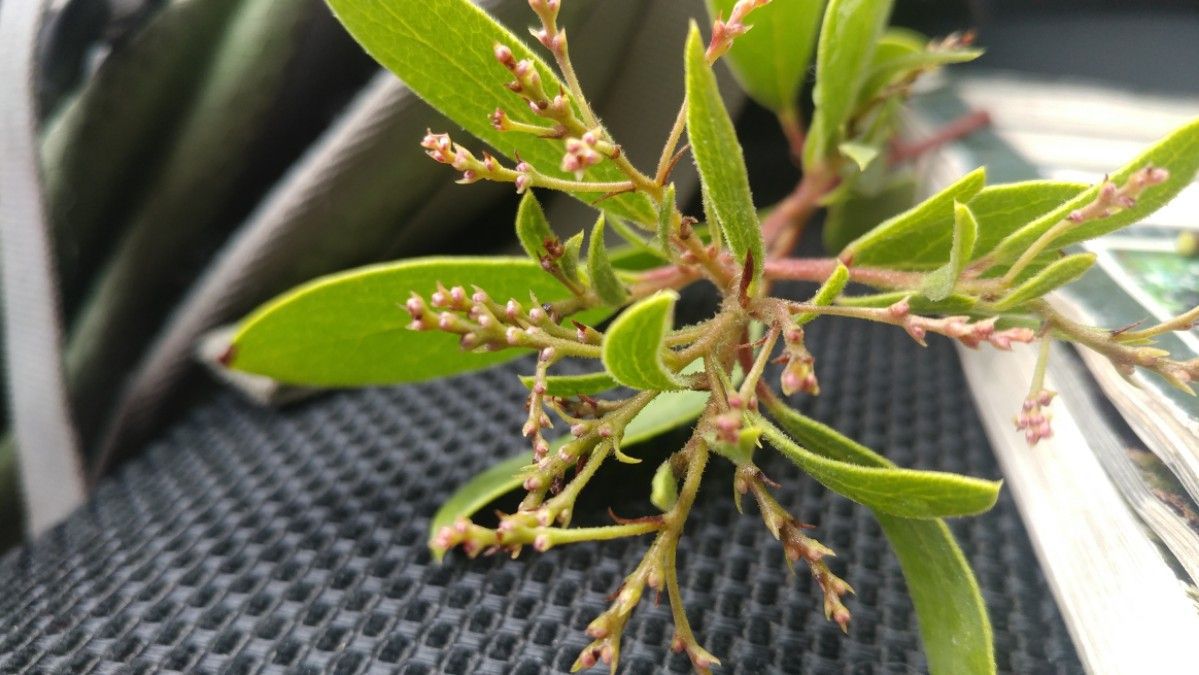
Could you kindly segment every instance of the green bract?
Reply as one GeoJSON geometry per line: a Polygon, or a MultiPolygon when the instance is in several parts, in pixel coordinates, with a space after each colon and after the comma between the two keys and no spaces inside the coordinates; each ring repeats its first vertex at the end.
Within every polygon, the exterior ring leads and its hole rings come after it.
{"type": "Polygon", "coordinates": [[[935,301],[944,300],[952,294],[956,283],[967,263],[971,260],[978,235],[978,222],[968,206],[955,201],[954,208],[954,219],[953,240],[948,261],[941,267],[935,270],[926,277],[922,290],[929,299],[935,301]]]}
{"type": "Polygon", "coordinates": [[[632,387],[647,390],[674,390],[686,388],[686,382],[664,363],[666,333],[672,328],[674,305],[678,298],[677,292],[661,292],[637,303],[621,314],[610,326],[603,341],[602,358],[605,367],[619,383],[632,387]]]}

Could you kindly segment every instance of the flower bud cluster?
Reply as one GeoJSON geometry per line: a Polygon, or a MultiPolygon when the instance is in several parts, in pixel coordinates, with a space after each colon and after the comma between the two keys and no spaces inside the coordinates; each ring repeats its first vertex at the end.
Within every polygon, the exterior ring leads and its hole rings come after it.
{"type": "Polygon", "coordinates": [[[783,330],[784,345],[783,352],[777,360],[785,365],[780,378],[780,386],[783,393],[788,396],[800,391],[812,395],[818,395],[821,391],[813,368],[814,358],[806,348],[804,331],[801,327],[792,325],[783,330]]]}
{"type": "Polygon", "coordinates": [[[705,56],[709,63],[713,63],[730,49],[735,38],[746,33],[752,27],[743,23],[747,16],[755,9],[768,4],[771,0],[739,0],[734,6],[730,13],[729,19],[725,21],[718,17],[713,23],[711,40],[705,56]]]}
{"type": "Polygon", "coordinates": [[[936,333],[954,339],[971,348],[978,348],[984,341],[1001,350],[1010,350],[1013,343],[1030,343],[1036,338],[1036,333],[1033,329],[1025,327],[1016,327],[1000,330],[996,328],[996,317],[973,322],[966,316],[950,316],[937,319],[911,314],[909,302],[905,299],[893,304],[885,310],[890,320],[902,326],[915,341],[923,346],[927,346],[926,338],[929,333],[936,333]]]}
{"type": "Polygon", "coordinates": [[[530,7],[538,16],[542,24],[542,28],[530,28],[530,33],[547,49],[557,57],[561,58],[566,54],[567,48],[566,31],[557,27],[557,19],[560,8],[560,0],[529,0],[530,7]]]}
{"type": "Polygon", "coordinates": [[[590,668],[601,662],[607,665],[618,663],[622,634],[628,621],[643,595],[647,587],[660,592],[665,587],[665,572],[661,558],[654,547],[634,572],[628,576],[613,597],[611,606],[592,621],[586,629],[587,635],[593,638],[593,642],[582,650],[574,665],[574,669],[590,668]]]}
{"type": "Polygon", "coordinates": [[[791,564],[801,561],[807,564],[814,578],[824,593],[825,618],[835,621],[845,632],[852,615],[842,602],[842,597],[853,592],[849,584],[832,573],[824,559],[836,553],[818,541],[803,534],[803,530],[812,529],[810,525],[801,523],[789,514],[769,493],[764,477],[759,472],[739,474],[753,492],[766,526],[773,536],[782,543],[787,560],[791,564]]]}
{"type": "MultiPolygon", "coordinates": [[[[461,348],[468,351],[496,351],[508,348],[521,348],[538,349],[544,357],[548,348],[552,348],[556,340],[573,339],[575,331],[558,326],[541,306],[537,305],[527,312],[519,302],[513,299],[502,305],[493,301],[486,292],[477,288],[470,294],[461,286],[446,287],[439,282],[436,290],[427,299],[414,292],[404,305],[412,319],[407,327],[411,330],[422,331],[438,330],[459,335],[461,348]]],[[[548,355],[552,361],[554,354],[551,350],[548,355]]]]}
{"type": "Polygon", "coordinates": [[[1135,206],[1138,197],[1147,188],[1164,182],[1170,177],[1167,169],[1157,167],[1147,166],[1131,174],[1122,187],[1105,178],[1094,200],[1082,208],[1073,211],[1067,216],[1067,220],[1077,223],[1108,217],[1118,211],[1135,206]]]}
{"type": "Polygon", "coordinates": [[[1051,415],[1047,409],[1056,393],[1045,389],[1041,389],[1029,395],[1023,402],[1021,411],[1014,420],[1016,428],[1024,432],[1026,440],[1031,447],[1041,440],[1052,436],[1051,415]]]}
{"type": "Polygon", "coordinates": [[[490,154],[484,151],[482,159],[477,158],[471,151],[452,141],[448,134],[428,131],[421,142],[421,147],[425,148],[426,154],[437,162],[449,165],[463,174],[456,183],[469,184],[482,180],[509,182],[515,181],[519,178],[518,173],[504,167],[490,154]]]}
{"type": "MultiPolygon", "coordinates": [[[[586,131],[585,126],[578,117],[568,94],[562,90],[552,96],[545,91],[543,82],[534,61],[530,59],[517,60],[509,47],[497,43],[493,49],[494,58],[513,75],[514,79],[507,84],[507,88],[521,97],[533,113],[541,117],[557,122],[562,128],[562,132],[582,134],[586,131]]],[[[501,116],[492,113],[492,124],[501,129],[505,129],[505,123],[510,130],[512,124],[500,110],[501,116]]],[[[560,32],[564,44],[565,34],[560,32]]],[[[523,130],[523,125],[517,128],[523,130]]]]}

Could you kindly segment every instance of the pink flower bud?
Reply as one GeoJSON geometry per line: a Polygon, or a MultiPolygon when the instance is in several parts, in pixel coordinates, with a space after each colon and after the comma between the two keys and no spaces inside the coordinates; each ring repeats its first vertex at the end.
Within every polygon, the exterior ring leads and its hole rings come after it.
{"type": "Polygon", "coordinates": [[[547,313],[540,307],[534,307],[529,312],[529,318],[532,323],[539,324],[547,320],[547,313]]]}
{"type": "Polygon", "coordinates": [[[495,59],[510,70],[514,68],[515,64],[513,53],[507,46],[498,43],[493,47],[493,52],[495,59]]]}
{"type": "Polygon", "coordinates": [[[908,315],[910,311],[910,304],[906,298],[895,303],[888,307],[888,311],[893,317],[898,318],[903,317],[908,315]]]}
{"type": "Polygon", "coordinates": [[[577,660],[577,663],[580,669],[589,669],[598,664],[596,652],[597,651],[588,646],[580,655],[577,660]]]}
{"type": "Polygon", "coordinates": [[[535,537],[533,544],[534,549],[540,552],[548,551],[552,546],[552,542],[548,536],[544,534],[540,534],[535,537]]]}
{"type": "Polygon", "coordinates": [[[424,301],[419,295],[413,294],[407,301],[405,307],[414,320],[418,320],[421,319],[426,309],[424,301]]]}

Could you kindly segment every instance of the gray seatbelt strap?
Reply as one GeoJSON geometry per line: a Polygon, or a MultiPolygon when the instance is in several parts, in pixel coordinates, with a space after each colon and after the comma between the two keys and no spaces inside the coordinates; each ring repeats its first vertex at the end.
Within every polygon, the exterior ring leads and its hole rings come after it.
{"type": "Polygon", "coordinates": [[[49,528],[83,502],[84,486],[78,439],[72,424],[66,395],[62,356],[63,337],[59,300],[55,286],[54,261],[39,176],[35,128],[34,93],[35,53],[37,39],[47,0],[0,0],[0,109],[0,262],[3,284],[3,312],[11,421],[16,442],[30,535],[36,535],[49,528]]]}

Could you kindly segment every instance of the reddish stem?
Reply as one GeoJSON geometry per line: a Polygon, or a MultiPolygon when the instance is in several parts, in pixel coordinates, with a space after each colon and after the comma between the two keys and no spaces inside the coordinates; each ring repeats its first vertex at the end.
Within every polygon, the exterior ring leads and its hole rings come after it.
{"type": "Polygon", "coordinates": [[[964,137],[980,129],[990,125],[992,121],[989,113],[985,110],[975,110],[953,120],[943,126],[930,136],[922,140],[908,144],[897,140],[892,142],[888,161],[891,166],[915,159],[946,144],[964,137]]]}

